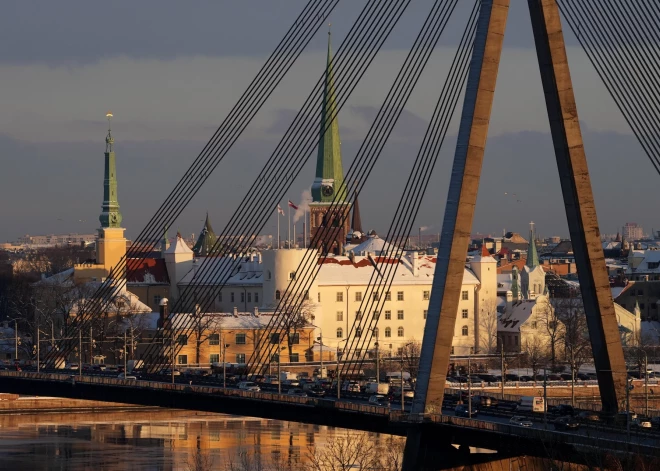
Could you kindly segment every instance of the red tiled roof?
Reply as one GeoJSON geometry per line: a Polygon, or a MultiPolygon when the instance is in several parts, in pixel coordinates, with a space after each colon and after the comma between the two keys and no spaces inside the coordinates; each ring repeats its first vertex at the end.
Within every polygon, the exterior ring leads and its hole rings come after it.
{"type": "Polygon", "coordinates": [[[127,283],[145,283],[145,275],[150,274],[154,277],[155,283],[164,284],[169,284],[169,279],[166,266],[164,259],[145,258],[147,259],[127,259],[127,283]]]}

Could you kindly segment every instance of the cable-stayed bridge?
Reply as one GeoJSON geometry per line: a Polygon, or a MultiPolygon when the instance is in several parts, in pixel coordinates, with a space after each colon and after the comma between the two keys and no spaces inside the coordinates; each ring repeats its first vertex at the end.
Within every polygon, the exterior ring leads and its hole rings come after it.
{"type": "MultiPolygon", "coordinates": [[[[337,116],[413,0],[368,0],[335,54],[329,46],[327,67],[224,229],[209,246],[192,279],[170,304],[142,357],[146,372],[156,372],[170,365],[182,347],[172,335],[192,335],[199,317],[212,309],[212,302],[236,270],[315,148],[320,150],[313,190],[320,213],[310,213],[310,242],[286,288],[276,294],[277,307],[246,362],[245,377],[263,373],[279,350],[281,338],[288,336],[309,301],[312,284],[327,257],[341,252],[350,213],[446,27],[453,21],[459,0],[428,1],[428,13],[386,97],[347,172],[331,157],[339,145],[337,116]],[[183,323],[172,323],[175,313],[192,313],[183,323]]],[[[605,262],[562,28],[567,25],[575,34],[655,169],[659,171],[657,76],[651,72],[658,69],[657,31],[654,26],[660,16],[660,6],[651,3],[574,0],[527,0],[551,132],[604,413],[614,417],[626,397],[627,373],[605,262]]],[[[415,396],[408,420],[372,410],[386,431],[406,432],[405,470],[434,469],[433,437],[438,433],[434,427],[480,428],[471,422],[449,424],[437,417],[442,407],[465,264],[509,8],[523,8],[523,3],[506,0],[465,0],[471,7],[449,71],[438,82],[439,93],[434,113],[414,159],[399,205],[395,209],[385,241],[409,237],[453,116],[464,93],[457,142],[424,333],[415,396]]],[[[155,249],[164,228],[170,228],[251,122],[340,0],[310,0],[234,107],[125,254],[115,249],[124,242],[114,177],[114,140],[109,130],[106,142],[106,185],[99,243],[100,263],[107,270],[99,287],[77,311],[67,337],[39,355],[38,364],[53,368],[80,350],[78,339],[123,291],[134,265],[128,263],[155,249]]],[[[370,257],[374,270],[358,312],[381,313],[383,307],[398,266],[382,257],[370,257]]],[[[379,315],[357,317],[347,333],[345,350],[366,352],[373,348],[379,315]]],[[[88,385],[84,380],[75,385],[54,375],[49,385],[60,394],[125,397],[127,384],[88,385]]],[[[158,393],[177,406],[215,392],[191,388],[158,393]]],[[[49,379],[0,375],[3,388],[25,392],[49,379]]],[[[366,358],[357,356],[338,365],[340,378],[360,370],[366,358]]],[[[268,398],[244,397],[253,403],[234,410],[244,414],[257,404],[261,412],[268,398]]],[[[294,412],[298,405],[280,409],[292,413],[286,420],[303,420],[304,412],[294,412]]],[[[394,245],[386,259],[402,259],[404,250],[394,245]]],[[[140,384],[139,391],[163,389],[154,385],[140,384]]],[[[371,414],[365,409],[353,413],[371,414]]]]}

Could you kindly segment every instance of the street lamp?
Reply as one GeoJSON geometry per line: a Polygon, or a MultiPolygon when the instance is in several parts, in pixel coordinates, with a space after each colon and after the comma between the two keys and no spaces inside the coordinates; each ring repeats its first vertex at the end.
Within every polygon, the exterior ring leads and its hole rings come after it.
{"type": "Polygon", "coordinates": [[[221,338],[222,344],[222,351],[223,373],[223,389],[226,389],[226,350],[229,346],[229,344],[225,343],[224,337],[224,333],[221,338]]]}
{"type": "Polygon", "coordinates": [[[471,386],[471,355],[473,352],[473,347],[469,347],[468,358],[468,417],[471,418],[472,412],[471,386]]]}
{"type": "MultiPolygon", "coordinates": [[[[319,329],[319,337],[316,339],[319,341],[320,347],[320,378],[323,379],[323,343],[322,328],[313,324],[309,325],[313,327],[319,329]]],[[[313,321],[314,317],[312,317],[313,321]]]]}
{"type": "Polygon", "coordinates": [[[336,362],[337,366],[336,369],[337,391],[337,398],[339,401],[340,397],[341,386],[340,363],[340,349],[339,345],[344,342],[348,341],[348,338],[338,341],[337,346],[336,362]]]}
{"type": "Polygon", "coordinates": [[[404,350],[409,347],[412,343],[412,342],[404,345],[401,350],[401,373],[400,380],[401,392],[400,390],[401,396],[401,409],[402,413],[405,412],[404,391],[404,380],[403,376],[404,370],[403,366],[404,366],[403,360],[404,358],[404,350]]]}

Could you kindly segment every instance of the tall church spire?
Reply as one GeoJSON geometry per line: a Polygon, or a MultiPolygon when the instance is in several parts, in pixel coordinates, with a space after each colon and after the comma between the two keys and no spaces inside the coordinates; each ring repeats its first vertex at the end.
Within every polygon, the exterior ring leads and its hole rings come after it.
{"type": "Polygon", "coordinates": [[[354,232],[359,232],[363,234],[363,230],[362,226],[361,217],[358,199],[357,191],[356,190],[352,207],[352,218],[351,227],[354,232]]]}
{"type": "Polygon", "coordinates": [[[106,116],[108,120],[108,133],[106,137],[105,163],[104,174],[104,197],[102,205],[102,212],[99,218],[102,228],[117,228],[121,227],[122,217],[119,207],[117,196],[117,189],[116,166],[115,153],[113,149],[114,144],[114,140],[111,133],[111,125],[112,113],[108,112],[106,116]]]}
{"type": "Polygon", "coordinates": [[[530,232],[528,249],[527,253],[527,257],[526,266],[532,269],[539,265],[539,262],[537,250],[535,243],[534,223],[532,221],[530,224],[530,232]]]}
{"type": "Polygon", "coordinates": [[[332,50],[331,45],[331,35],[329,31],[328,40],[327,61],[321,114],[320,135],[315,179],[312,188],[313,202],[332,202],[336,196],[338,201],[346,200],[346,193],[341,154],[341,145],[337,115],[338,110],[336,101],[332,50]]]}

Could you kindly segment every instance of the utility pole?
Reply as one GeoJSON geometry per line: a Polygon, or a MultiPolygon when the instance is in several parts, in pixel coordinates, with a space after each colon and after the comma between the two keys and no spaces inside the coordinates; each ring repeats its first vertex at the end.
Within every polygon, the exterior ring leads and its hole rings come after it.
{"type": "Polygon", "coordinates": [[[174,330],[172,325],[170,325],[170,347],[171,375],[171,381],[173,385],[175,383],[174,364],[174,330]]]}
{"type": "Polygon", "coordinates": [[[645,417],[649,418],[649,402],[648,381],[648,356],[646,352],[644,352],[645,356],[645,417]]]}
{"type": "Polygon", "coordinates": [[[340,351],[339,346],[337,347],[336,360],[336,370],[337,390],[337,398],[339,401],[340,397],[341,386],[340,373],[340,365],[339,361],[340,351]]]}
{"type": "Polygon", "coordinates": [[[38,322],[37,323],[37,330],[36,334],[37,339],[36,348],[37,370],[38,374],[40,371],[40,330],[38,322]]]}
{"type": "Polygon", "coordinates": [[[79,329],[79,347],[78,351],[79,361],[79,375],[81,378],[82,374],[82,329],[79,329]]]}
{"type": "Polygon", "coordinates": [[[226,349],[227,347],[224,338],[225,338],[223,333],[222,338],[222,343],[223,373],[223,389],[226,389],[226,349]]]}
{"type": "Polygon", "coordinates": [[[500,343],[501,365],[501,399],[504,400],[504,395],[505,375],[504,362],[505,364],[504,353],[504,344],[503,337],[500,337],[500,343]]]}
{"type": "Polygon", "coordinates": [[[15,325],[15,355],[14,360],[15,362],[18,361],[18,334],[17,321],[18,320],[14,319],[15,325]]]}
{"type": "Polygon", "coordinates": [[[379,348],[378,335],[377,338],[375,345],[376,349],[376,378],[378,385],[380,382],[380,365],[379,352],[379,348]]]}
{"type": "Polygon", "coordinates": [[[401,392],[401,408],[402,414],[405,410],[404,397],[404,390],[403,367],[403,358],[404,350],[402,347],[401,352],[401,375],[400,379],[401,389],[400,394],[401,392]]]}
{"type": "Polygon", "coordinates": [[[123,354],[124,364],[124,379],[126,378],[127,374],[127,338],[126,329],[124,329],[124,350],[123,354]]]}
{"type": "Polygon", "coordinates": [[[278,381],[278,394],[281,394],[282,390],[281,389],[281,381],[282,383],[281,376],[281,354],[280,345],[278,342],[277,353],[277,361],[278,381]]]}
{"type": "Polygon", "coordinates": [[[630,392],[633,387],[632,383],[632,379],[627,379],[626,390],[626,430],[628,443],[630,440],[630,392]]]}
{"type": "Polygon", "coordinates": [[[544,429],[548,430],[547,429],[547,374],[545,366],[544,369],[544,381],[543,385],[544,397],[544,429]]]}
{"type": "Polygon", "coordinates": [[[93,362],[93,336],[92,327],[90,324],[90,337],[89,356],[89,360],[90,366],[93,362]]]}

